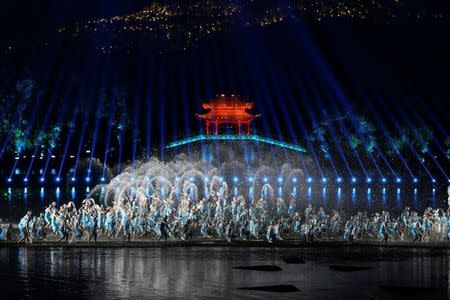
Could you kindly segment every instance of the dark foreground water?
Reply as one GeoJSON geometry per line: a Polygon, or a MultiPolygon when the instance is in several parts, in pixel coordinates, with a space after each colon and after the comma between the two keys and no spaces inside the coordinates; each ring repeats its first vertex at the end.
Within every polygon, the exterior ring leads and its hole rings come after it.
{"type": "Polygon", "coordinates": [[[415,299],[448,299],[450,254],[448,250],[368,247],[356,248],[345,247],[335,248],[303,248],[299,249],[208,247],[178,248],[116,249],[22,248],[0,248],[0,279],[3,299],[26,298],[50,298],[67,299],[71,298],[116,299],[124,298],[143,299],[232,299],[237,298],[260,299],[415,299]],[[266,291],[243,290],[238,288],[266,287],[275,285],[291,285],[300,291],[287,293],[266,291]],[[235,266],[278,265],[282,270],[271,272],[233,269],[235,266]],[[286,256],[295,256],[304,258],[306,264],[288,264],[282,259],[286,256]],[[351,269],[334,270],[331,265],[362,267],[358,272],[351,269]]]}

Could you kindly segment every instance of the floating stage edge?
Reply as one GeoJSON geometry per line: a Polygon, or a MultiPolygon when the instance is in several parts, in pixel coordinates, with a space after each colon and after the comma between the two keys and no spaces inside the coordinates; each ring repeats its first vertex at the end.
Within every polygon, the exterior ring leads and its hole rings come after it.
{"type": "Polygon", "coordinates": [[[260,135],[232,135],[228,134],[224,135],[199,135],[192,137],[176,141],[170,143],[165,147],[168,149],[177,147],[191,143],[199,141],[209,141],[226,140],[230,141],[237,140],[244,140],[260,142],[281,147],[299,152],[306,153],[308,152],[302,147],[298,145],[284,142],[269,138],[258,136],[260,135]]]}

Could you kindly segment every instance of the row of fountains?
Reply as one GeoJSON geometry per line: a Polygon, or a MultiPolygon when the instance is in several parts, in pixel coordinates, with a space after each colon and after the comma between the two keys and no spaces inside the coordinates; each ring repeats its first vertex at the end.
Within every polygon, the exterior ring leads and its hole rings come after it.
{"type": "MultiPolygon", "coordinates": [[[[304,179],[304,172],[298,168],[293,168],[287,163],[282,165],[281,172],[276,172],[274,168],[266,165],[262,165],[256,169],[244,167],[238,163],[222,163],[219,167],[210,162],[199,161],[194,162],[180,156],[168,162],[164,162],[154,159],[136,166],[127,168],[107,184],[96,186],[90,194],[100,194],[105,205],[111,205],[135,199],[149,199],[154,196],[167,201],[178,202],[183,196],[187,196],[194,202],[213,194],[228,195],[232,192],[225,178],[234,178],[238,175],[245,178],[251,178],[248,196],[250,201],[261,197],[267,200],[275,198],[273,182],[269,182],[267,178],[283,177],[283,187],[294,189],[294,181],[304,179]]],[[[245,194],[239,190],[239,184],[234,184],[235,194],[245,194]]]]}

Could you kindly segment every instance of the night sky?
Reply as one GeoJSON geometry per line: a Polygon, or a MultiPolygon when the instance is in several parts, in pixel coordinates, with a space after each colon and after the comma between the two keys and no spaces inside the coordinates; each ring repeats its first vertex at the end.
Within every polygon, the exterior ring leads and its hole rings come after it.
{"type": "MultiPolygon", "coordinates": [[[[142,152],[146,147],[157,148],[173,140],[200,133],[202,129],[194,114],[202,112],[201,103],[212,100],[217,94],[239,94],[246,100],[255,102],[254,112],[262,114],[262,118],[254,123],[254,131],[262,135],[303,144],[316,125],[340,115],[351,114],[365,116],[379,131],[380,138],[399,135],[403,128],[428,126],[433,130],[433,137],[443,148],[448,137],[450,98],[450,53],[448,8],[444,1],[410,1],[408,5],[392,10],[399,16],[394,20],[388,16],[390,10],[370,11],[366,18],[329,16],[325,18],[307,13],[263,26],[243,26],[249,19],[252,23],[270,9],[309,5],[314,1],[262,1],[256,6],[247,6],[235,23],[227,24],[211,34],[199,34],[195,42],[178,37],[168,40],[147,32],[117,32],[113,30],[103,33],[82,32],[74,36],[76,24],[138,12],[156,1],[70,1],[6,1],[0,4],[0,86],[2,98],[14,93],[20,80],[34,81],[33,94],[21,118],[29,122],[22,126],[29,136],[57,125],[63,129],[57,140],[55,153],[62,153],[69,133],[73,136],[69,148],[75,151],[80,140],[89,149],[93,141],[99,144],[95,151],[104,152],[104,139],[110,131],[112,148],[117,140],[124,139],[124,156],[130,158],[133,152],[142,152]],[[116,130],[122,125],[126,127],[122,136],[116,130]],[[112,50],[102,51],[103,44],[112,50]],[[66,31],[58,33],[62,25],[66,31]],[[421,18],[413,17],[419,11],[421,18]]],[[[189,28],[212,21],[212,16],[182,16],[166,22],[179,28],[189,28]]],[[[18,103],[13,103],[9,112],[2,112],[14,122],[18,103]]],[[[247,1],[209,1],[237,5],[247,1]]],[[[333,6],[335,1],[322,1],[324,6],[333,6]]],[[[392,1],[378,1],[388,7],[392,1]]],[[[18,101],[20,97],[12,97],[9,103],[18,101]]],[[[172,4],[178,1],[159,1],[172,4]]]]}

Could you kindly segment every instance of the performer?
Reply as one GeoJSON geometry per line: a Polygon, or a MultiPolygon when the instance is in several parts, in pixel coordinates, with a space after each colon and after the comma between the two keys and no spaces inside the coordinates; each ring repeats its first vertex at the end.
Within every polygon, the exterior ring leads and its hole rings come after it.
{"type": "Polygon", "coordinates": [[[169,226],[168,225],[167,220],[167,216],[165,216],[160,223],[159,230],[160,228],[160,236],[158,240],[159,241],[162,239],[164,239],[164,242],[166,242],[168,236],[168,232],[171,232],[171,230],[169,226]]]}

